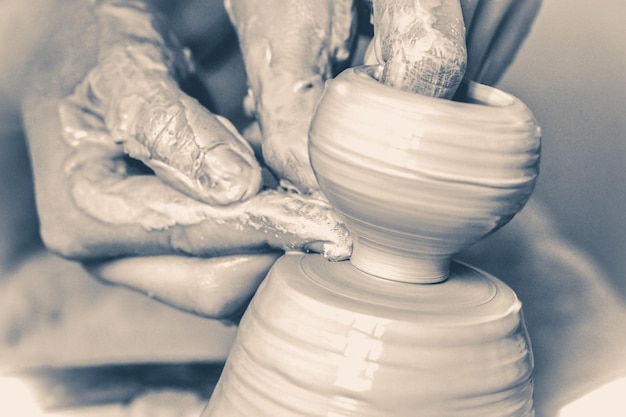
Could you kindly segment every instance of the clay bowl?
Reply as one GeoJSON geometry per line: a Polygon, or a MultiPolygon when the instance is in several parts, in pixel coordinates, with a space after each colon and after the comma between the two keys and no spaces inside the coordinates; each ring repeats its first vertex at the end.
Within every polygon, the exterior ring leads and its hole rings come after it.
{"type": "Polygon", "coordinates": [[[343,215],[354,238],[354,250],[351,261],[354,266],[376,276],[404,282],[434,283],[448,279],[451,256],[505,225],[525,204],[532,192],[538,172],[540,145],[540,130],[530,110],[519,99],[497,89],[471,82],[463,84],[453,101],[433,98],[394,89],[376,81],[376,67],[364,66],[347,70],[329,82],[313,119],[310,134],[310,159],[321,188],[333,206],[343,215]]]}
{"type": "Polygon", "coordinates": [[[356,243],[350,262],[332,262],[317,254],[288,254],[279,258],[259,288],[243,318],[226,366],[203,417],[245,417],[268,416],[303,417],[406,417],[411,416],[534,417],[532,394],[532,354],[518,298],[506,284],[483,272],[450,260],[453,254],[506,223],[526,203],[536,180],[539,156],[539,130],[529,110],[519,100],[495,89],[471,83],[463,85],[456,102],[405,93],[377,83],[373,66],[348,70],[329,83],[314,116],[310,136],[310,157],[322,191],[345,218],[356,243]]]}

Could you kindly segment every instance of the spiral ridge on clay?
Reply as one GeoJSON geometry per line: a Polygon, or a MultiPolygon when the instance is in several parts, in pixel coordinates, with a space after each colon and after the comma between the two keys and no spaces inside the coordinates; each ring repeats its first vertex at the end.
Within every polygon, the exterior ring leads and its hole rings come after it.
{"type": "Polygon", "coordinates": [[[521,304],[511,289],[497,279],[462,264],[453,264],[451,278],[445,284],[428,286],[386,282],[352,268],[348,262],[333,263],[314,255],[293,254],[282,257],[274,266],[242,320],[239,334],[205,416],[256,417],[260,415],[290,417],[413,417],[418,409],[423,416],[494,417],[532,417],[533,413],[530,346],[522,318],[521,304]]]}
{"type": "Polygon", "coordinates": [[[360,269],[391,279],[415,282],[436,282],[446,279],[451,256],[507,223],[524,205],[532,193],[538,173],[541,133],[531,111],[518,99],[500,90],[471,82],[462,85],[454,100],[445,100],[397,90],[376,81],[378,67],[367,66],[347,70],[328,83],[313,120],[310,135],[310,158],[321,189],[334,207],[343,215],[354,238],[353,264],[360,269]]]}

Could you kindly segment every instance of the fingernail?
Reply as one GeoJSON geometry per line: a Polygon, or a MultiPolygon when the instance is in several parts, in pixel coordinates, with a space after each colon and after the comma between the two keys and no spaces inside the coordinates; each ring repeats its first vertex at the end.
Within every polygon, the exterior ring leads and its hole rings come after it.
{"type": "Polygon", "coordinates": [[[225,144],[214,147],[205,154],[204,160],[197,176],[197,182],[204,200],[211,204],[226,205],[245,200],[255,194],[261,187],[261,168],[251,166],[248,162],[225,144]]]}

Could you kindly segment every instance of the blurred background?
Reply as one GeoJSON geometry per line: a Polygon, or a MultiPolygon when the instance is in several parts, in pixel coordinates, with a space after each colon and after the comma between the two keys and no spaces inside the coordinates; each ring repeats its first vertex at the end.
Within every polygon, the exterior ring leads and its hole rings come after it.
{"type": "Polygon", "coordinates": [[[626,295],[626,31],[622,21],[626,15],[626,2],[619,0],[605,0],[595,3],[579,0],[545,0],[532,32],[516,60],[499,86],[522,99],[533,111],[543,130],[543,142],[541,172],[534,197],[548,206],[562,232],[598,260],[622,295],[626,295]]]}

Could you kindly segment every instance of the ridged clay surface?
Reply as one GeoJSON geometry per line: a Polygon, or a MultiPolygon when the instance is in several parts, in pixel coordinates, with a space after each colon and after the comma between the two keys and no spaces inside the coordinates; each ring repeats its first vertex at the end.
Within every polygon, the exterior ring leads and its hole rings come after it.
{"type": "Polygon", "coordinates": [[[524,205],[532,192],[538,173],[541,131],[530,110],[518,99],[497,89],[474,83],[462,84],[454,101],[434,98],[402,91],[379,83],[376,78],[380,67],[368,66],[348,70],[329,82],[314,117],[310,133],[310,158],[321,188],[331,204],[343,215],[354,238],[353,264],[364,271],[390,279],[412,282],[438,282],[446,279],[451,256],[506,224],[524,205]]]}
{"type": "Polygon", "coordinates": [[[495,278],[465,265],[454,263],[449,281],[434,285],[423,285],[392,282],[363,273],[347,262],[330,262],[317,255],[292,254],[281,257],[262,285],[245,315],[221,379],[203,416],[256,417],[260,416],[307,417],[387,417],[422,416],[533,417],[531,372],[533,367],[530,346],[521,314],[521,304],[511,289],[495,278]]]}

